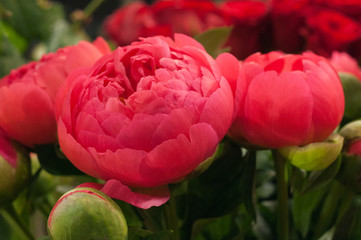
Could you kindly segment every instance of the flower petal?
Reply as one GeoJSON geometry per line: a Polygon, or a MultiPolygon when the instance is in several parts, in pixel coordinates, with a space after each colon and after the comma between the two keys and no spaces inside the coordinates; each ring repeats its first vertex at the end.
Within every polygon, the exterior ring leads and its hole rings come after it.
{"type": "Polygon", "coordinates": [[[82,187],[87,187],[94,188],[101,191],[106,194],[110,197],[129,203],[135,206],[143,209],[147,209],[151,207],[155,207],[160,206],[167,202],[170,197],[170,193],[167,185],[154,188],[143,189],[139,189],[133,190],[128,187],[117,180],[111,179],[106,182],[105,185],[94,183],[85,183],[78,186],[77,188],[82,187]]]}

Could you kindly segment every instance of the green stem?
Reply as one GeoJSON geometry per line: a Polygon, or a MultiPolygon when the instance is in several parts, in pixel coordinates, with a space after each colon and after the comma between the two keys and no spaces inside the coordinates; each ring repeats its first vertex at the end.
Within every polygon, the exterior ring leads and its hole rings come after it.
{"type": "Polygon", "coordinates": [[[89,18],[95,11],[105,0],[92,0],[85,8],[83,12],[84,12],[84,14],[85,18],[89,18]]]}
{"type": "Polygon", "coordinates": [[[149,213],[147,209],[136,208],[135,206],[136,212],[140,217],[141,218],[146,229],[155,232],[160,231],[159,227],[158,226],[154,221],[152,217],[149,213]]]}
{"type": "Polygon", "coordinates": [[[79,31],[84,24],[86,23],[96,10],[105,0],[93,0],[83,9],[85,10],[81,11],[82,14],[80,18],[76,18],[73,23],[72,26],[74,30],[79,31]]]}
{"type": "Polygon", "coordinates": [[[277,193],[277,232],[279,240],[289,240],[289,224],[288,201],[288,180],[285,161],[279,154],[275,149],[273,155],[275,166],[276,173],[277,193]]]}
{"type": "Polygon", "coordinates": [[[176,200],[171,196],[168,202],[165,206],[165,213],[167,224],[168,229],[169,229],[174,231],[172,235],[172,240],[180,240],[180,236],[177,211],[176,204],[176,200]]]}
{"type": "Polygon", "coordinates": [[[17,213],[12,204],[9,205],[4,207],[0,209],[0,212],[2,216],[8,223],[13,229],[15,233],[17,233],[21,239],[26,240],[35,240],[34,236],[24,224],[21,220],[17,213]]]}

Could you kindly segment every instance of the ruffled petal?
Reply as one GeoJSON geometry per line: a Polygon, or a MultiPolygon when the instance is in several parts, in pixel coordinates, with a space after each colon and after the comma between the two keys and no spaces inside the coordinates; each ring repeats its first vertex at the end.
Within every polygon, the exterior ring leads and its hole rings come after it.
{"type": "Polygon", "coordinates": [[[105,185],[94,183],[85,183],[78,186],[77,188],[82,187],[87,187],[94,188],[101,191],[106,194],[110,197],[126,202],[135,206],[143,209],[147,209],[151,207],[157,207],[162,205],[168,201],[170,197],[170,193],[167,185],[154,188],[142,189],[137,189],[133,190],[128,187],[117,180],[111,179],[106,182],[105,185]]]}

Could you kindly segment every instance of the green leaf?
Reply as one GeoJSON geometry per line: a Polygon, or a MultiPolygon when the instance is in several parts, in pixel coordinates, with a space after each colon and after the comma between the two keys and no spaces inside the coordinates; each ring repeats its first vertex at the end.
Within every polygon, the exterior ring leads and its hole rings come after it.
{"type": "Polygon", "coordinates": [[[361,84],[360,80],[355,77],[354,75],[345,73],[339,73],[344,92],[345,100],[345,104],[344,117],[350,119],[354,119],[361,118],[361,100],[360,102],[361,94],[361,84]]]}
{"type": "Polygon", "coordinates": [[[37,239],[38,240],[50,240],[52,239],[48,236],[44,236],[37,239]]]}
{"type": "Polygon", "coordinates": [[[123,201],[122,201],[115,199],[114,200],[122,210],[126,219],[128,226],[130,226],[134,228],[138,228],[142,227],[142,223],[137,214],[136,211],[137,208],[123,201]]]}
{"type": "Polygon", "coordinates": [[[217,56],[221,53],[226,51],[226,49],[222,49],[222,48],[228,39],[233,28],[234,27],[219,27],[217,28],[213,28],[197,35],[194,38],[203,45],[206,50],[212,57],[216,57],[217,56]]]}
{"type": "Polygon", "coordinates": [[[360,156],[343,153],[342,156],[342,163],[339,171],[337,176],[337,180],[350,189],[356,193],[361,193],[361,186],[360,182],[361,176],[361,160],[360,156]]]}
{"type": "Polygon", "coordinates": [[[239,207],[241,203],[244,203],[248,215],[253,219],[255,219],[254,199],[255,195],[254,187],[255,169],[256,162],[254,153],[248,154],[248,157],[244,156],[244,151],[239,146],[227,138],[222,144],[224,144],[223,151],[214,161],[209,169],[196,178],[189,180],[188,185],[188,190],[186,199],[188,204],[184,208],[187,213],[183,228],[186,234],[186,238],[190,238],[192,231],[193,223],[199,219],[217,218],[230,213],[239,207]]]}
{"type": "Polygon", "coordinates": [[[3,218],[1,214],[0,215],[0,228],[1,238],[7,240],[11,240],[15,238],[14,233],[14,232],[8,222],[3,218]]]}
{"type": "Polygon", "coordinates": [[[160,231],[158,232],[154,232],[147,230],[142,229],[140,228],[130,227],[128,228],[129,238],[130,240],[133,239],[152,240],[169,240],[173,234],[173,231],[169,230],[160,231]]]}
{"type": "MultiPolygon", "coordinates": [[[[320,208],[320,212],[318,216],[317,215],[317,220],[313,226],[314,233],[313,235],[315,239],[319,238],[321,236],[331,228],[338,220],[340,214],[343,215],[343,214],[350,204],[353,197],[353,193],[344,187],[339,183],[337,181],[333,181],[331,185],[328,187],[328,191],[320,208]]],[[[345,238],[348,239],[350,238],[345,238]]]]}
{"type": "Polygon", "coordinates": [[[301,192],[301,194],[304,194],[311,191],[316,190],[321,187],[329,183],[333,180],[334,180],[339,171],[340,167],[342,163],[342,158],[343,157],[339,156],[336,161],[331,164],[330,166],[323,170],[316,171],[312,171],[308,178],[307,179],[301,192]]]}
{"type": "Polygon", "coordinates": [[[359,240],[361,235],[361,200],[360,196],[355,196],[357,197],[353,198],[352,203],[336,226],[336,227],[333,239],[335,240],[340,239],[355,240],[359,240]]]}
{"type": "Polygon", "coordinates": [[[300,194],[296,192],[293,197],[292,214],[294,223],[296,228],[301,234],[304,240],[309,232],[312,223],[311,222],[312,214],[316,211],[320,204],[328,188],[324,188],[320,188],[316,191],[310,191],[305,194],[300,194]]]}
{"type": "Polygon", "coordinates": [[[250,206],[253,201],[253,186],[255,170],[255,163],[254,159],[244,157],[242,150],[239,146],[230,141],[225,143],[224,152],[219,158],[215,160],[208,170],[196,178],[190,180],[188,187],[189,202],[191,203],[189,207],[190,217],[192,219],[217,217],[227,214],[240,205],[240,203],[245,202],[250,206]]]}
{"type": "Polygon", "coordinates": [[[62,153],[58,145],[52,144],[45,144],[43,145],[36,145],[35,148],[37,154],[42,167],[48,172],[55,175],[83,175],[84,173],[82,172],[73,165],[72,164],[62,153]]]}
{"type": "MultiPolygon", "coordinates": [[[[8,38],[11,44],[20,52],[24,52],[26,49],[28,44],[26,40],[9,25],[4,22],[5,21],[0,21],[0,34],[4,37],[8,38]]],[[[1,53],[3,52],[1,51],[0,51],[1,53]]]]}
{"type": "Polygon", "coordinates": [[[21,0],[2,0],[1,5],[7,10],[11,12],[10,16],[4,20],[16,30],[16,31],[29,40],[44,40],[48,38],[51,32],[54,23],[57,19],[61,18],[65,19],[64,13],[62,9],[60,4],[51,3],[47,1],[21,0]]]}
{"type": "Polygon", "coordinates": [[[154,233],[153,234],[146,237],[145,240],[167,240],[171,239],[172,235],[173,235],[173,231],[169,230],[164,230],[166,231],[162,231],[154,233]]]}
{"type": "MultiPolygon", "coordinates": [[[[200,219],[195,222],[193,228],[194,230],[191,239],[194,240],[203,240],[210,239],[214,240],[233,239],[243,239],[251,229],[252,224],[251,226],[250,222],[246,222],[245,226],[239,226],[243,223],[240,223],[244,216],[239,213],[241,212],[235,212],[221,217],[205,219],[200,219]],[[240,229],[239,227],[243,228],[245,229],[240,229]]],[[[247,219],[251,221],[253,220],[247,219]]]]}
{"type": "Polygon", "coordinates": [[[13,44],[5,33],[0,31],[0,78],[9,74],[11,70],[16,68],[25,63],[25,61],[22,57],[20,52],[19,51],[13,44]]]}

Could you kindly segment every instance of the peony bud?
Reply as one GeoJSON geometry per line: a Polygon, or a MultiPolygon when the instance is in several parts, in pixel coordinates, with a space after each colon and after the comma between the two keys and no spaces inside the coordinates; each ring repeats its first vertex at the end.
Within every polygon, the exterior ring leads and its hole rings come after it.
{"type": "Polygon", "coordinates": [[[5,135],[1,129],[0,130],[0,190],[0,207],[10,202],[15,199],[18,194],[28,183],[31,175],[29,155],[24,149],[17,145],[13,144],[9,138],[5,135]]]}
{"type": "Polygon", "coordinates": [[[240,75],[238,79],[235,94],[236,117],[227,135],[238,141],[247,141],[251,144],[266,148],[277,149],[292,146],[304,146],[311,143],[324,141],[335,129],[341,122],[344,111],[344,95],[341,83],[338,75],[326,59],[311,53],[303,53],[302,55],[286,54],[274,51],[266,54],[255,53],[243,61],[239,71],[240,75]]]}
{"type": "Polygon", "coordinates": [[[339,131],[339,134],[343,136],[345,139],[346,146],[347,145],[351,142],[356,140],[360,140],[361,138],[361,120],[356,120],[358,121],[354,121],[347,124],[339,131]]]}
{"type": "Polygon", "coordinates": [[[332,134],[328,139],[323,142],[317,142],[306,145],[307,146],[297,147],[298,146],[287,147],[279,149],[280,154],[292,164],[299,168],[306,170],[320,170],[325,168],[332,164],[336,160],[342,149],[343,143],[343,137],[337,134],[332,134]]]}
{"type": "Polygon", "coordinates": [[[48,232],[52,240],[68,240],[91,239],[123,240],[127,239],[127,224],[124,216],[120,208],[113,200],[103,193],[97,190],[90,188],[76,188],[64,194],[55,205],[48,219],[48,232]]]}
{"type": "Polygon", "coordinates": [[[338,181],[345,185],[347,187],[358,193],[361,193],[361,120],[357,120],[350,123],[346,125],[341,129],[339,133],[345,138],[344,152],[342,155],[342,163],[339,172],[337,176],[338,181]]]}

